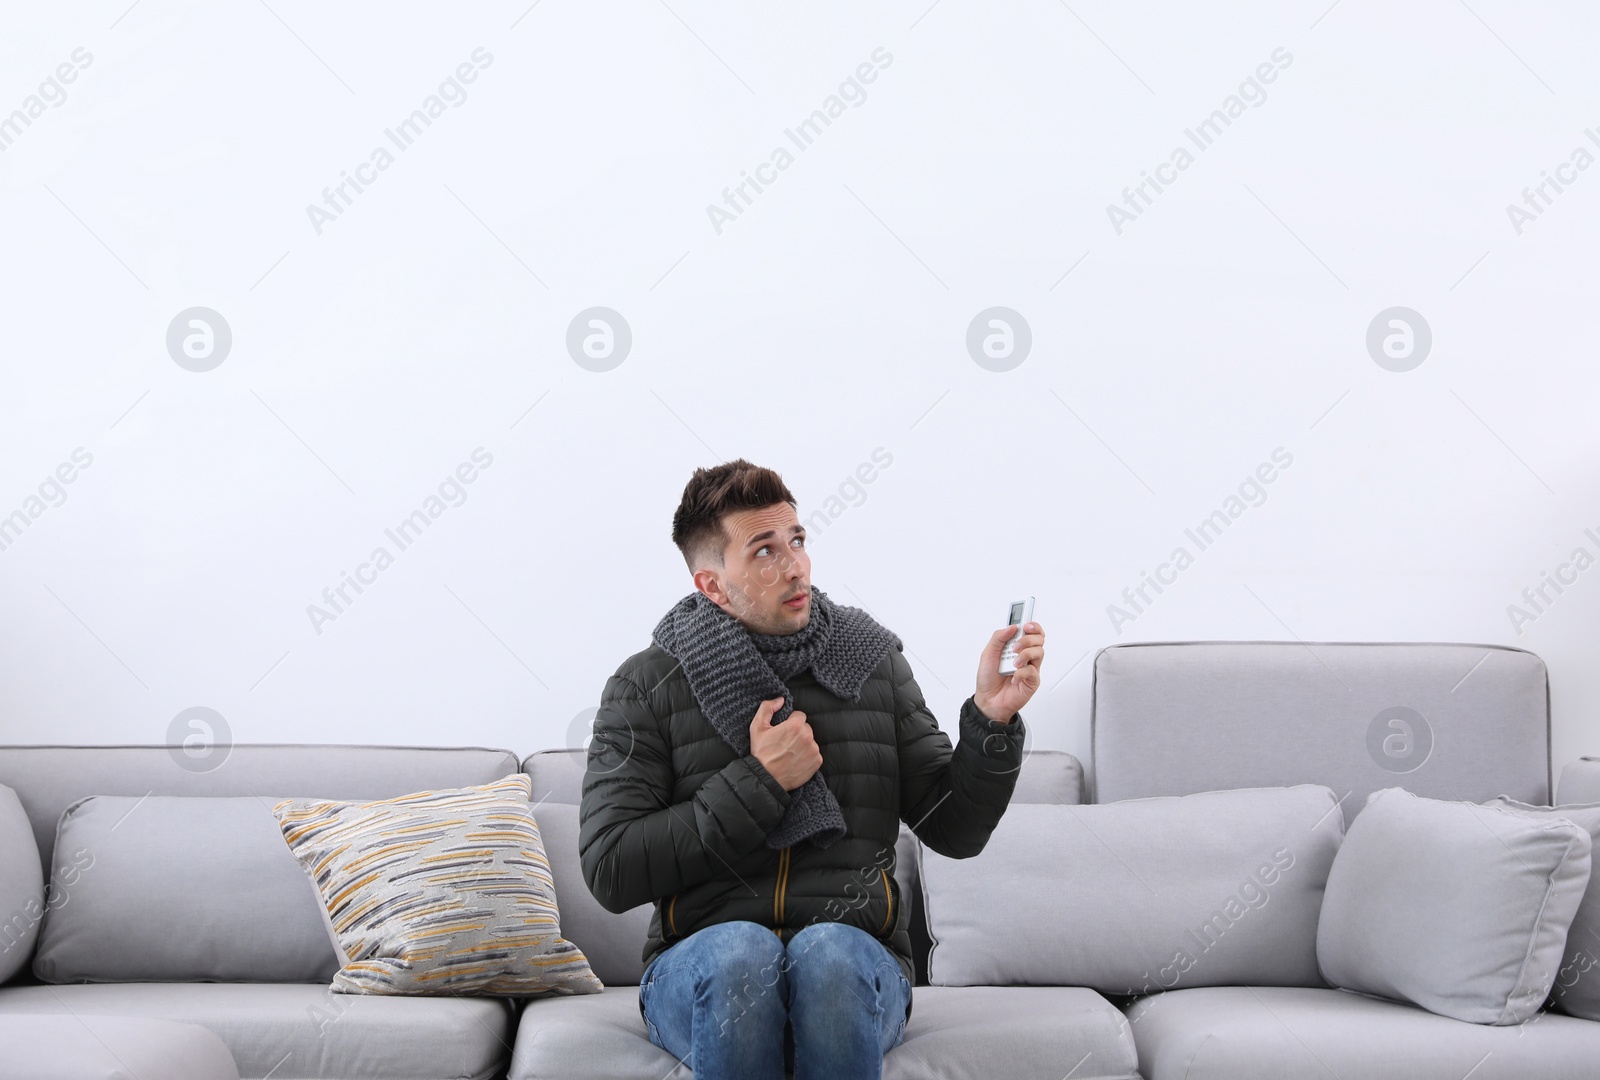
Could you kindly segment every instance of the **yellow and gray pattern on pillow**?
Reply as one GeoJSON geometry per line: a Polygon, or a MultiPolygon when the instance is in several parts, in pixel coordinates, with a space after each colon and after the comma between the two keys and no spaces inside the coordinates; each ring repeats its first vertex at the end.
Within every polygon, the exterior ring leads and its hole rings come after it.
{"type": "Polygon", "coordinates": [[[518,772],[492,784],[417,793],[373,802],[290,799],[279,802],[272,808],[289,847],[313,881],[323,901],[342,964],[330,987],[337,992],[376,994],[584,994],[604,991],[580,948],[561,937],[556,895],[545,850],[530,805],[531,779],[518,772]]]}

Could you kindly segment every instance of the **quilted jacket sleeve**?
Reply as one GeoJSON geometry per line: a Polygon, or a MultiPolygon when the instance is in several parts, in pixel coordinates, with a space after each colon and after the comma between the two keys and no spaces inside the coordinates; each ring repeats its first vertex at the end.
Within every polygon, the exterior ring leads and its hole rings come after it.
{"type": "Polygon", "coordinates": [[[970,695],[962,705],[958,722],[959,740],[953,749],[948,735],[937,726],[901,650],[890,650],[897,726],[902,819],[925,845],[948,858],[968,858],[980,853],[1010,801],[1022,761],[1025,732],[1020,711],[1005,725],[985,718],[970,695]]]}
{"type": "Polygon", "coordinates": [[[792,797],[750,753],[710,776],[689,799],[672,804],[674,777],[670,750],[645,692],[621,674],[608,678],[594,725],[580,807],[579,850],[584,877],[591,892],[605,909],[617,914],[728,873],[733,863],[756,848],[779,823],[792,797]]]}

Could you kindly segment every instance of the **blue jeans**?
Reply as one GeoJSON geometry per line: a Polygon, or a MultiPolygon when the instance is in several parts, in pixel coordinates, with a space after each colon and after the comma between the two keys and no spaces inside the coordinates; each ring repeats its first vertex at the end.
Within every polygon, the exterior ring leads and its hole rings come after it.
{"type": "Polygon", "coordinates": [[[658,953],[644,972],[639,989],[649,1040],[687,1064],[697,1080],[782,1080],[788,1071],[798,1080],[879,1080],[884,1055],[903,1040],[911,988],[893,952],[867,931],[840,922],[816,922],[802,929],[785,945],[772,929],[752,921],[736,920],[706,926],[658,953]]]}

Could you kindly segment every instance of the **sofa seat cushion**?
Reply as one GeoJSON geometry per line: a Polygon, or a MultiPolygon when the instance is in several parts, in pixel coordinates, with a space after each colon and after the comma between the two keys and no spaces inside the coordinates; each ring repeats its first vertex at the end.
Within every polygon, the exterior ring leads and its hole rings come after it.
{"type": "MultiPolygon", "coordinates": [[[[640,1010],[638,986],[609,986],[600,994],[539,999],[527,1002],[519,1019],[509,1080],[557,1077],[579,1080],[589,1077],[665,1077],[675,1066],[674,1056],[649,1042],[640,1010]]],[[[680,1070],[674,1077],[687,1076],[687,1070],[680,1070]]]]}
{"type": "Polygon", "coordinates": [[[94,984],[8,986],[0,989],[0,1021],[39,1015],[113,1016],[146,1018],[200,1025],[217,1034],[230,1050],[243,1080],[354,1080],[369,1077],[385,1080],[431,1080],[492,1077],[508,1061],[514,1026],[512,1002],[498,997],[407,997],[335,994],[317,984],[211,983],[110,983],[94,984]]]}
{"type": "MultiPolygon", "coordinates": [[[[1003,1076],[1010,1080],[1058,1080],[1070,1074],[1073,1080],[1136,1080],[1136,1052],[1125,1018],[1095,991],[1074,987],[916,987],[914,1006],[902,1043],[884,1056],[884,1080],[927,1080],[1003,1076]]],[[[608,987],[604,994],[528,1001],[522,1013],[509,1080],[561,1077],[565,1080],[631,1080],[638,1077],[688,1076],[689,1070],[649,1040],[639,1011],[638,988],[608,987]]]]}
{"type": "Polygon", "coordinates": [[[1126,1009],[1144,1080],[1283,1080],[1287,1077],[1382,1077],[1402,1080],[1514,1080],[1593,1080],[1600,1057],[1600,1024],[1550,1011],[1539,1012],[1520,1025],[1483,1025],[1442,1016],[1413,1005],[1387,1001],[1341,989],[1239,986],[1193,988],[1154,994],[1134,1000],[1126,1009]]]}
{"type": "Polygon", "coordinates": [[[919,986],[913,988],[913,1009],[903,1042],[886,1056],[884,1077],[899,1080],[930,1077],[947,1078],[1005,1077],[1010,1080],[1123,1080],[1138,1077],[1136,1049],[1125,1019],[1109,1001],[1091,989],[1068,986],[985,986],[963,987],[919,986]]]}
{"type": "Polygon", "coordinates": [[[225,1043],[208,1029],[197,1025],[128,1017],[94,1015],[37,1017],[0,1015],[0,1080],[126,1080],[131,1077],[171,1080],[239,1080],[239,1073],[225,1043]]]}

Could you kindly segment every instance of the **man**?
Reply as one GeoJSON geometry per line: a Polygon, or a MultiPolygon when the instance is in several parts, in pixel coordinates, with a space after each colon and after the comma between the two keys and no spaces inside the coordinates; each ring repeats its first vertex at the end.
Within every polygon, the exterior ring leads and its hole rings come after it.
{"type": "MultiPolygon", "coordinates": [[[[586,883],[603,907],[618,913],[654,901],[639,1000],[649,1039],[687,1064],[698,1080],[880,1078],[883,1055],[901,1042],[911,1011],[912,964],[906,904],[892,873],[900,821],[940,855],[964,859],[980,853],[1008,804],[1020,769],[1025,730],[1019,711],[1039,687],[1045,633],[1038,623],[996,631],[981,651],[976,692],[963,703],[955,748],[927,709],[897,636],[858,608],[835,604],[811,583],[811,565],[793,497],[778,475],[742,459],[694,472],[673,520],[673,535],[696,585],[656,626],[651,646],[626,659],[605,685],[590,745],[581,802],[579,846],[586,883]],[[1003,643],[1018,633],[1016,673],[997,672],[1003,643]]],[[[928,569],[939,565],[937,531],[919,526],[898,549],[928,569]]],[[[1007,919],[1004,896],[995,897],[995,918],[1007,919]]]]}

